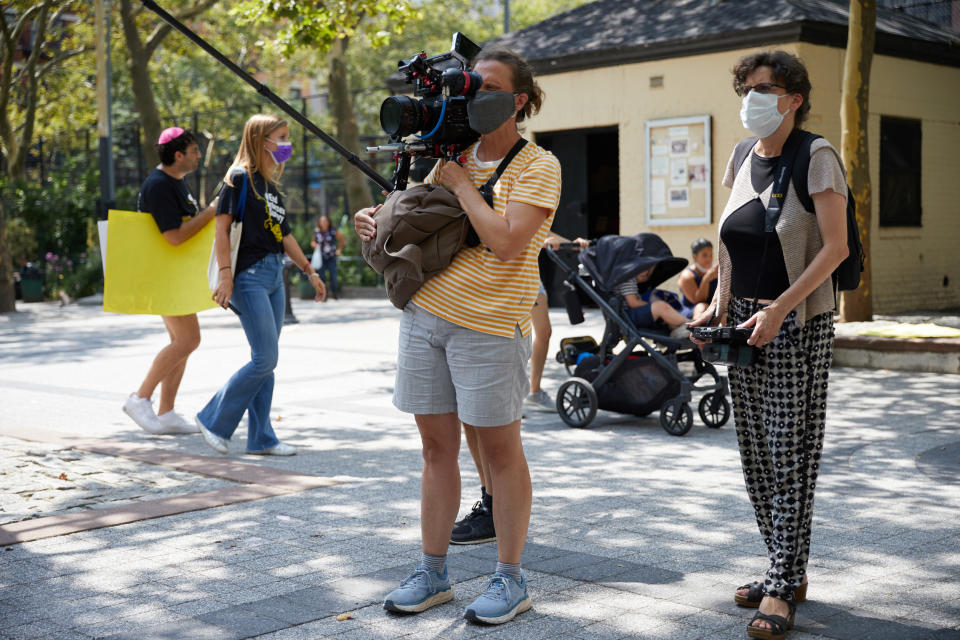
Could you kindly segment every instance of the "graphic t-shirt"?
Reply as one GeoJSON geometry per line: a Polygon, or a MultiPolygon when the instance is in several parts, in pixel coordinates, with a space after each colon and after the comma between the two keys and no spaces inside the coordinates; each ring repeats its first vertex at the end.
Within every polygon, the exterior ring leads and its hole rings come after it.
{"type": "Polygon", "coordinates": [[[141,186],[137,205],[138,211],[150,213],[154,218],[161,233],[179,228],[183,222],[189,220],[200,211],[196,200],[189,190],[184,180],[173,178],[159,168],[154,168],[141,186]]]}
{"type": "Polygon", "coordinates": [[[234,170],[230,176],[233,186],[224,183],[218,203],[217,215],[229,215],[234,218],[239,210],[239,197],[242,186],[241,179],[247,179],[246,201],[242,215],[243,225],[234,276],[271,253],[283,253],[282,239],[291,232],[280,193],[275,186],[270,185],[259,172],[254,175],[251,182],[241,170],[234,170]]]}

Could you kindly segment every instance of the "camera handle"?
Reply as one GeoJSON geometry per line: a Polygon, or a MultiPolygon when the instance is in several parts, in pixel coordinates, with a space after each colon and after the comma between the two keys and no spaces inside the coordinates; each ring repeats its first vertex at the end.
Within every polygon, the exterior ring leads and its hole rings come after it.
{"type": "MultiPolygon", "coordinates": [[[[263,84],[258,82],[251,76],[227,58],[215,48],[163,9],[153,0],[140,0],[144,7],[155,13],[172,27],[180,32],[255,89],[264,97],[310,132],[319,138],[374,182],[388,192],[395,190],[395,185],[388,180],[326,133],[263,84]]],[[[407,163],[409,171],[409,157],[407,163]]]]}

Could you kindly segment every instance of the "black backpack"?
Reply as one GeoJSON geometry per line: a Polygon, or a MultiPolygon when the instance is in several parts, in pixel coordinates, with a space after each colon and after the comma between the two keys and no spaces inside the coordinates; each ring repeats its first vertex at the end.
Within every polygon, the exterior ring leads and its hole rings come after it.
{"type": "MultiPolygon", "coordinates": [[[[847,239],[849,254],[837,268],[832,275],[835,290],[854,290],[858,288],[864,268],[864,254],[856,218],[856,202],[848,185],[846,214],[847,222],[847,239]]],[[[814,205],[808,190],[808,175],[811,143],[822,136],[797,129],[790,136],[803,136],[799,142],[790,177],[800,202],[809,213],[815,213],[814,205]]],[[[738,174],[741,167],[758,140],[757,136],[740,140],[734,151],[734,177],[738,174]]]]}

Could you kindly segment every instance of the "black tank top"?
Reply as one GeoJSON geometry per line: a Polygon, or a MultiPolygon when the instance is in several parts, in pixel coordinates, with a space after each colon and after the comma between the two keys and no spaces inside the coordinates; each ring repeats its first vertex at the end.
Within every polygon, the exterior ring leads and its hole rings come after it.
{"type": "MultiPolygon", "coordinates": [[[[781,245],[778,237],[774,232],[770,237],[765,258],[761,266],[764,241],[764,225],[766,208],[759,198],[755,198],[736,210],[725,220],[720,232],[721,239],[726,247],[732,264],[731,283],[731,292],[734,296],[752,299],[755,294],[762,299],[777,299],[789,286],[789,279],[787,274],[781,245]],[[759,288],[757,282],[760,277],[759,288]]],[[[751,161],[751,183],[755,192],[761,193],[772,184],[779,157],[763,158],[752,152],[751,161]]]]}

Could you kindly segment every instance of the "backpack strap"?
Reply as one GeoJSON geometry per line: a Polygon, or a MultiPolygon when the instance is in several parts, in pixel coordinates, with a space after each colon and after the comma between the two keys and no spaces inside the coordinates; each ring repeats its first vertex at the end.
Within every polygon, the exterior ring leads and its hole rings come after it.
{"type": "Polygon", "coordinates": [[[808,190],[808,178],[811,150],[811,146],[814,140],[823,137],[809,132],[803,131],[804,137],[800,142],[795,158],[791,179],[798,198],[805,210],[811,213],[815,212],[814,204],[808,190]]]}
{"type": "Polygon", "coordinates": [[[755,136],[742,139],[736,146],[734,152],[734,161],[733,170],[734,178],[736,177],[745,161],[758,141],[758,137],[755,136]]]}

